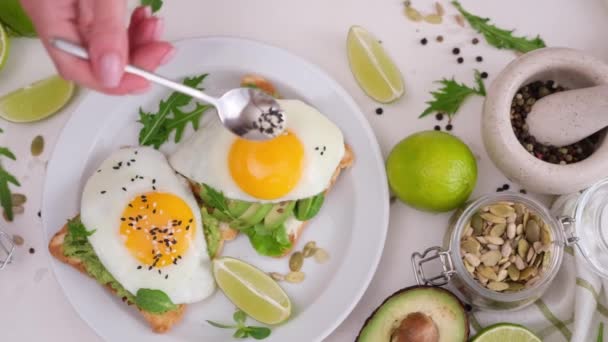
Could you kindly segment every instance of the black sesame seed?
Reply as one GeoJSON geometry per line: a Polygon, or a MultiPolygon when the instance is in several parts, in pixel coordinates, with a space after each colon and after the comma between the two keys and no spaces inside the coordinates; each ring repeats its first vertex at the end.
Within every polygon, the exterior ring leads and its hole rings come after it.
{"type": "Polygon", "coordinates": [[[436,120],[440,121],[443,120],[443,113],[437,113],[435,116],[436,120]]]}
{"type": "Polygon", "coordinates": [[[121,167],[116,166],[113,167],[114,170],[117,170],[121,167]]]}
{"type": "Polygon", "coordinates": [[[159,268],[158,273],[159,275],[162,274],[161,270],[159,268]]]}
{"type": "Polygon", "coordinates": [[[520,189],[520,193],[525,194],[527,194],[527,191],[524,189],[520,189]]]}
{"type": "Polygon", "coordinates": [[[423,45],[426,45],[428,41],[426,38],[422,38],[424,39],[421,39],[420,43],[423,45]]]}
{"type": "Polygon", "coordinates": [[[447,126],[446,124],[446,130],[451,131],[453,129],[453,125],[452,124],[448,124],[447,126]]]}
{"type": "Polygon", "coordinates": [[[136,160],[135,159],[131,159],[130,162],[136,162],[136,160]]]}
{"type": "Polygon", "coordinates": [[[189,219],[189,223],[192,223],[193,221],[193,219],[189,219]]]}
{"type": "Polygon", "coordinates": [[[454,55],[458,55],[460,53],[460,49],[456,47],[457,48],[453,48],[452,52],[454,55]]]}
{"type": "Polygon", "coordinates": [[[98,168],[97,173],[100,173],[101,171],[101,169],[99,169],[98,168]]]}
{"type": "Polygon", "coordinates": [[[126,192],[128,190],[124,187],[122,187],[122,190],[126,192]]]}
{"type": "Polygon", "coordinates": [[[439,125],[435,125],[437,126],[434,126],[434,130],[436,131],[440,131],[441,129],[441,127],[439,125]]]}
{"type": "Polygon", "coordinates": [[[30,248],[29,251],[30,254],[34,254],[35,253],[35,249],[34,248],[30,248]]]}
{"type": "Polygon", "coordinates": [[[315,151],[316,149],[318,152],[319,148],[320,147],[315,147],[315,151]]]}
{"type": "Polygon", "coordinates": [[[458,63],[461,64],[464,62],[464,58],[463,57],[459,57],[457,60],[458,63]]]}
{"type": "Polygon", "coordinates": [[[479,43],[479,39],[477,38],[473,38],[472,40],[472,44],[473,44],[475,45],[479,43]]]}
{"type": "Polygon", "coordinates": [[[148,269],[149,271],[152,270],[153,266],[149,266],[148,269]]]}
{"type": "Polygon", "coordinates": [[[104,190],[99,193],[104,194],[107,192],[104,190]]]}
{"type": "Polygon", "coordinates": [[[510,187],[509,184],[505,184],[502,186],[503,190],[509,190],[510,187]]]}
{"type": "Polygon", "coordinates": [[[168,279],[169,275],[167,275],[169,274],[165,275],[165,279],[168,279]]]}
{"type": "Polygon", "coordinates": [[[123,221],[123,222],[127,220],[123,217],[121,217],[121,221],[123,221]]]}
{"type": "Polygon", "coordinates": [[[156,209],[153,209],[152,213],[155,214],[156,214],[156,209]]]}
{"type": "Polygon", "coordinates": [[[498,188],[497,187],[496,192],[501,192],[504,190],[502,188],[498,188]]]}
{"type": "Polygon", "coordinates": [[[156,179],[152,179],[152,184],[155,184],[156,183],[156,179]]]}
{"type": "Polygon", "coordinates": [[[127,166],[129,166],[130,168],[131,164],[130,162],[129,162],[127,162],[127,166]]]}
{"type": "Polygon", "coordinates": [[[156,190],[156,187],[154,186],[151,187],[153,188],[151,189],[156,190]]]}
{"type": "Polygon", "coordinates": [[[483,60],[482,56],[477,56],[476,59],[477,62],[482,62],[483,60]]]}
{"type": "Polygon", "coordinates": [[[134,182],[136,180],[133,178],[131,178],[131,182],[134,182]]]}
{"type": "Polygon", "coordinates": [[[134,154],[137,155],[138,153],[137,149],[136,151],[135,149],[134,154]]]}
{"type": "Polygon", "coordinates": [[[383,113],[383,109],[379,107],[379,109],[378,107],[375,111],[377,115],[382,115],[383,113]]]}
{"type": "Polygon", "coordinates": [[[41,211],[38,211],[37,216],[40,217],[41,217],[41,211]]]}
{"type": "Polygon", "coordinates": [[[142,267],[140,264],[137,268],[138,270],[142,269],[142,267]]]}
{"type": "Polygon", "coordinates": [[[482,72],[480,75],[481,78],[484,79],[488,77],[488,73],[486,72],[482,72]]]}

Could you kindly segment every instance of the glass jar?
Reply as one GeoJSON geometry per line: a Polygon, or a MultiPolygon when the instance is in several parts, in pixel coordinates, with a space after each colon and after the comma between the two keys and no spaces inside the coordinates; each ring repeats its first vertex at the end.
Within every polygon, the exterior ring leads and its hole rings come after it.
{"type": "Polygon", "coordinates": [[[0,230],[0,270],[4,269],[7,265],[11,263],[12,261],[13,254],[15,250],[15,245],[12,238],[6,233],[0,230]]]}
{"type": "Polygon", "coordinates": [[[534,302],[545,292],[556,275],[563,258],[563,249],[566,244],[565,235],[559,221],[550,214],[546,207],[534,200],[515,193],[498,193],[484,196],[468,204],[464,208],[457,211],[452,218],[442,246],[431,247],[422,253],[414,253],[411,259],[418,285],[427,285],[442,286],[448,284],[470,304],[475,307],[481,309],[499,311],[505,311],[519,309],[534,302]],[[549,251],[551,256],[549,262],[544,265],[538,281],[526,288],[519,291],[509,292],[499,292],[488,289],[479,283],[467,270],[461,256],[461,237],[473,215],[488,205],[496,204],[498,202],[506,202],[521,203],[545,222],[550,233],[552,241],[549,251]],[[425,274],[425,264],[438,261],[441,265],[441,271],[434,275],[429,275],[428,269],[425,274]]]}

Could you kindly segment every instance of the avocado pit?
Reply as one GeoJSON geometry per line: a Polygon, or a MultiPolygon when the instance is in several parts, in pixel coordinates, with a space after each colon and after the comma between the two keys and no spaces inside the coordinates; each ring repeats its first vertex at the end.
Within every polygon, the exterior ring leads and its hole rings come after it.
{"type": "Polygon", "coordinates": [[[421,312],[415,312],[409,314],[403,319],[398,327],[393,331],[391,342],[439,342],[439,332],[435,323],[432,318],[421,312]]]}

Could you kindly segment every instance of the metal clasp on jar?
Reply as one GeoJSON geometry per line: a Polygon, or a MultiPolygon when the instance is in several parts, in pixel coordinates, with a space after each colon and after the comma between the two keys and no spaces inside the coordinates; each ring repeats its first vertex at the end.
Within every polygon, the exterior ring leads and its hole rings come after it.
{"type": "Polygon", "coordinates": [[[411,257],[411,260],[416,280],[419,285],[425,285],[442,286],[447,284],[450,280],[452,276],[456,272],[454,268],[452,259],[449,251],[436,246],[427,249],[421,254],[417,252],[413,253],[411,257]],[[434,260],[438,258],[442,266],[442,271],[440,274],[429,277],[425,276],[423,264],[434,260]]]}
{"type": "Polygon", "coordinates": [[[575,221],[572,217],[568,216],[561,216],[557,218],[558,224],[561,229],[559,230],[561,233],[565,243],[568,246],[578,245],[579,237],[574,234],[573,226],[575,221]]]}
{"type": "Polygon", "coordinates": [[[12,259],[15,248],[12,238],[6,233],[0,230],[0,270],[4,269],[6,266],[12,262],[12,259]]]}

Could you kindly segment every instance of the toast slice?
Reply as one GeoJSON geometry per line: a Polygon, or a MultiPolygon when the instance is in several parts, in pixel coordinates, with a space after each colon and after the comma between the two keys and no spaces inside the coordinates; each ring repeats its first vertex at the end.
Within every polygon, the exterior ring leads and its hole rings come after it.
{"type": "MultiPolygon", "coordinates": [[[[186,305],[181,304],[174,310],[168,311],[162,314],[154,314],[137,308],[138,310],[154,331],[158,333],[163,333],[171,329],[171,327],[182,319],[186,305]]],[[[75,268],[85,274],[89,275],[83,262],[77,258],[65,256],[63,246],[65,238],[68,232],[66,223],[53,237],[49,243],[48,247],[51,254],[52,255],[59,260],[75,268]]],[[[105,284],[106,288],[116,295],[116,291],[108,284],[105,284]]],[[[122,299],[128,306],[133,304],[124,297],[122,299]]]]}
{"type": "MultiPolygon", "coordinates": [[[[345,152],[339,164],[333,174],[329,185],[325,192],[326,195],[335,183],[343,170],[351,167],[354,162],[355,157],[352,148],[347,144],[345,144],[345,152]]],[[[217,250],[214,257],[221,255],[222,248],[225,242],[228,241],[234,240],[239,233],[239,231],[230,227],[228,223],[223,222],[220,224],[221,236],[217,250]]],[[[289,238],[293,247],[286,251],[281,257],[289,255],[297,243],[308,221],[303,221],[300,226],[293,230],[289,234],[289,238]]],[[[196,183],[191,183],[191,188],[198,200],[202,203],[198,194],[201,192],[200,184],[196,183]]]]}

